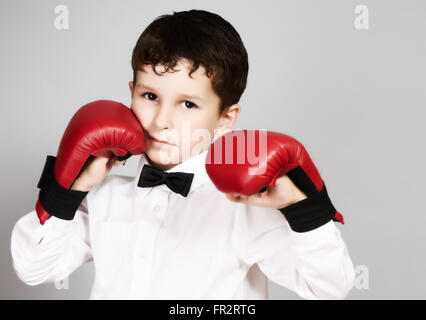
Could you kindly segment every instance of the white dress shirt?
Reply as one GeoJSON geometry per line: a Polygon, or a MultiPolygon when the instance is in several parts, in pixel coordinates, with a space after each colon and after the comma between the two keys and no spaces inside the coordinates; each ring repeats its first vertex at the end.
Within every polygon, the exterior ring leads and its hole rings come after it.
{"type": "Polygon", "coordinates": [[[53,216],[46,221],[45,225],[40,225],[35,210],[19,219],[12,232],[11,249],[15,271],[21,280],[29,285],[63,280],[84,262],[93,261],[95,269],[95,277],[90,299],[268,299],[267,279],[292,290],[305,299],[343,299],[353,286],[355,275],[353,266],[340,232],[332,221],[312,231],[301,233],[292,231],[282,213],[278,209],[257,207],[231,202],[212,184],[205,170],[206,151],[179,164],[166,172],[186,172],[195,174],[189,194],[185,197],[172,191],[165,185],[148,188],[137,187],[140,173],[144,164],[149,164],[145,156],[141,155],[136,177],[110,175],[88,193],[72,221],[61,220],[53,216]]]}

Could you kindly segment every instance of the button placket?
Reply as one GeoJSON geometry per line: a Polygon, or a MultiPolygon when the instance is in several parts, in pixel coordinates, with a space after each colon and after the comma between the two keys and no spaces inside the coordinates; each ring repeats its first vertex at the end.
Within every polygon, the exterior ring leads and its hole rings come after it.
{"type": "Polygon", "coordinates": [[[133,296],[148,296],[151,285],[152,267],[153,252],[157,236],[163,224],[164,219],[170,192],[169,190],[155,190],[157,193],[151,195],[152,197],[151,203],[145,204],[148,214],[144,215],[144,218],[137,227],[139,234],[137,238],[140,244],[134,266],[135,281],[133,282],[131,291],[133,296]]]}
{"type": "Polygon", "coordinates": [[[151,268],[151,263],[149,257],[150,256],[149,252],[152,246],[152,221],[139,221],[137,228],[139,230],[138,235],[135,240],[138,242],[138,252],[136,252],[136,256],[134,259],[133,270],[134,280],[131,286],[131,296],[135,298],[139,297],[141,293],[145,293],[150,284],[151,268]]]}

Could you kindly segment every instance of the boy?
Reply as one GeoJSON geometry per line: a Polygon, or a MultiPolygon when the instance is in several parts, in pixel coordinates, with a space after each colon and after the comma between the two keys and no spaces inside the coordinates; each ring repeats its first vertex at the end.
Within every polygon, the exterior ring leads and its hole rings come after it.
{"type": "Polygon", "coordinates": [[[74,190],[89,191],[72,221],[60,220],[53,216],[41,227],[34,211],[21,218],[16,224],[12,234],[12,253],[15,270],[22,281],[32,285],[64,279],[83,263],[93,260],[96,272],[91,299],[267,299],[267,278],[309,299],[323,299],[344,298],[352,286],[354,278],[353,266],[339,231],[331,221],[309,232],[294,232],[278,208],[307,198],[285,175],[278,179],[273,191],[261,197],[240,198],[222,194],[213,185],[206,173],[205,164],[207,150],[214,134],[220,135],[230,130],[237,119],[240,109],[238,102],[246,86],[248,71],[248,60],[245,48],[236,30],[218,15],[200,10],[192,10],[162,16],[153,21],[141,35],[133,51],[132,64],[134,75],[129,85],[132,97],[131,108],[144,129],[146,137],[146,152],[141,157],[136,178],[107,175],[113,165],[122,163],[113,158],[98,157],[86,168],[73,185],[74,190]],[[164,184],[151,187],[138,187],[141,172],[147,165],[168,172],[182,172],[194,175],[186,195],[174,192],[164,184]]]}

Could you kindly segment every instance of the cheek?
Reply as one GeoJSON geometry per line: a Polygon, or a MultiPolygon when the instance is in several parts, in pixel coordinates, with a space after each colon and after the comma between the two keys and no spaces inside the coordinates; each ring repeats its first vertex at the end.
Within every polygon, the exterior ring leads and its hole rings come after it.
{"type": "Polygon", "coordinates": [[[209,110],[207,111],[201,112],[194,116],[191,120],[191,124],[192,129],[204,129],[209,131],[213,130],[216,125],[218,119],[217,119],[213,113],[209,110]]]}
{"type": "Polygon", "coordinates": [[[206,147],[210,144],[213,138],[214,134],[214,129],[216,125],[215,119],[213,115],[204,115],[203,117],[199,117],[191,122],[191,147],[195,147],[196,145],[206,147]]]}
{"type": "Polygon", "coordinates": [[[207,132],[212,139],[215,127],[217,126],[218,120],[213,113],[206,113],[196,122],[194,128],[196,129],[205,131],[207,135],[207,132]]]}
{"type": "Polygon", "coordinates": [[[147,108],[144,104],[137,101],[133,101],[131,105],[131,108],[134,113],[141,124],[143,128],[148,128],[148,127],[151,122],[153,116],[152,113],[149,108],[147,108]]]}

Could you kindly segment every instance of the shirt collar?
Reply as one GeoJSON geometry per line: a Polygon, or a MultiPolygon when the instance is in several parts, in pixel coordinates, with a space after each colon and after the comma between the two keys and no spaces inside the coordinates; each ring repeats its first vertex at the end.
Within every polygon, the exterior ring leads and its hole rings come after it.
{"type": "MultiPolygon", "coordinates": [[[[207,182],[209,178],[206,171],[205,165],[205,161],[207,154],[207,150],[196,155],[191,157],[184,161],[178,164],[174,167],[164,172],[180,172],[193,173],[194,176],[189,193],[190,193],[207,182]]],[[[150,165],[144,152],[140,157],[139,163],[138,165],[137,174],[134,179],[134,183],[136,188],[143,189],[150,189],[137,187],[141,172],[144,165],[150,165]]],[[[161,185],[154,187],[162,190],[172,192],[166,185],[161,185]]]]}

